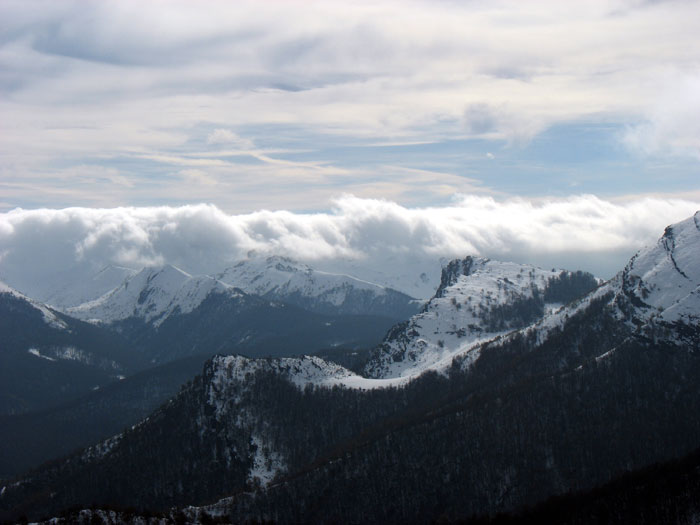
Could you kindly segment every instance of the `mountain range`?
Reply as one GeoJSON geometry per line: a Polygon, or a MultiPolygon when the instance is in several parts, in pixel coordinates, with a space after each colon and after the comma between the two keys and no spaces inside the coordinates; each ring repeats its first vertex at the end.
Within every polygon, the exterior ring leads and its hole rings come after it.
{"type": "MultiPolygon", "coordinates": [[[[236,352],[251,356],[292,355],[325,350],[333,355],[350,356],[376,345],[395,322],[418,308],[413,299],[393,291],[344,276],[324,274],[321,285],[314,288],[316,272],[305,266],[304,275],[313,280],[305,288],[307,294],[334,294],[338,308],[326,315],[294,304],[293,298],[277,291],[274,299],[252,294],[208,276],[193,276],[169,264],[128,273],[122,283],[97,298],[79,305],[59,309],[27,297],[5,285],[0,290],[1,362],[0,409],[4,445],[0,451],[0,476],[12,475],[108,436],[143,417],[178,391],[179,386],[200,372],[205,360],[216,353],[236,352]],[[71,425],[88,426],[88,431],[71,431],[71,425]],[[373,302],[378,305],[374,314],[363,311],[373,302]],[[399,300],[381,307],[387,297],[399,300]]],[[[102,288],[106,278],[88,279],[80,293],[91,295],[102,288]]],[[[116,275],[112,268],[99,275],[116,275]]],[[[296,263],[286,260],[287,267],[296,263]]],[[[280,281],[279,271],[273,277],[280,281]]]]}
{"type": "MultiPolygon", "coordinates": [[[[1,518],[52,516],[71,506],[97,504],[105,509],[130,507],[190,521],[360,522],[453,521],[513,512],[560,494],[592,490],[626,473],[691,454],[700,444],[700,286],[700,213],[668,228],[655,246],[640,250],[614,278],[603,283],[585,273],[542,269],[472,257],[447,263],[435,295],[412,318],[395,324],[358,371],[313,356],[257,358],[221,354],[206,361],[202,372],[146,418],[106,440],[18,477],[0,489],[1,518]]],[[[141,324],[158,324],[159,331],[180,312],[147,308],[139,312],[141,324]]],[[[275,273],[258,291],[281,289],[275,273]]],[[[224,297],[243,297],[244,291],[224,289],[224,297]]],[[[207,318],[222,307],[219,303],[207,311],[207,318]]],[[[223,274],[215,282],[227,284],[223,274]]]]}

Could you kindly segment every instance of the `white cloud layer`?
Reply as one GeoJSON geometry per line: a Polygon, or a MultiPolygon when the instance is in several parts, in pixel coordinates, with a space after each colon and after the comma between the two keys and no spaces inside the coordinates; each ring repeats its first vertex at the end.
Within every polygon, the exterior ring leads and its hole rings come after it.
{"type": "Polygon", "coordinates": [[[192,273],[215,273],[255,249],[260,254],[283,254],[329,269],[364,267],[368,278],[373,270],[406,275],[432,269],[440,258],[462,257],[470,254],[544,265],[588,269],[607,277],[618,271],[634,251],[658,239],[666,225],[683,219],[700,209],[700,202],[647,198],[616,203],[587,195],[537,202],[522,200],[497,201],[488,197],[462,196],[450,206],[438,208],[407,208],[392,202],[347,196],[336,200],[331,213],[306,214],[283,211],[263,211],[242,215],[228,215],[212,205],[102,209],[72,208],[64,209],[14,210],[0,215],[0,279],[32,296],[48,281],[82,272],[86,277],[109,264],[138,268],[170,262],[192,273]]]}

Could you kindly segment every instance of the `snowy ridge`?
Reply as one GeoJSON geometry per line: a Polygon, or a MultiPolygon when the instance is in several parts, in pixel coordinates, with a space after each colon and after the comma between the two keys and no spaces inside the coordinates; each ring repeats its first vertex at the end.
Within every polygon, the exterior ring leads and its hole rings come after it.
{"type": "Polygon", "coordinates": [[[254,258],[241,261],[226,270],[216,277],[221,281],[237,287],[248,293],[264,296],[272,292],[282,295],[297,293],[309,297],[324,297],[328,302],[337,305],[341,304],[344,298],[342,290],[351,287],[361,290],[370,290],[378,295],[385,295],[385,287],[346,275],[323,272],[314,269],[307,265],[285,257],[277,256],[271,256],[263,259],[254,258]]]}
{"type": "MultiPolygon", "coordinates": [[[[529,310],[536,304],[535,295],[542,295],[551,278],[560,274],[532,266],[472,257],[450,262],[444,269],[440,286],[435,295],[426,305],[423,311],[413,317],[405,324],[396,328],[390,333],[381,349],[368,364],[365,370],[368,375],[379,378],[404,377],[414,376],[426,369],[443,369],[450,365],[453,357],[470,353],[472,361],[478,357],[478,346],[482,343],[528,324],[529,310]]],[[[545,311],[555,309],[559,305],[545,304],[545,311]]]]}
{"type": "Polygon", "coordinates": [[[49,308],[45,305],[26,296],[10,287],[4,283],[0,281],[0,294],[8,294],[18,299],[25,301],[31,305],[32,307],[41,312],[44,322],[51,327],[60,330],[68,330],[67,324],[63,321],[49,308]]]}
{"type": "Polygon", "coordinates": [[[192,276],[170,264],[162,267],[146,268],[123,282],[120,286],[96,300],[68,309],[67,313],[84,320],[96,320],[108,323],[133,317],[139,318],[158,327],[166,318],[175,313],[188,313],[195,309],[212,293],[228,293],[234,295],[239,293],[224,283],[207,276],[192,276]]]}
{"type": "MultiPolygon", "coordinates": [[[[667,332],[668,341],[684,344],[684,333],[700,334],[700,230],[700,211],[692,217],[668,227],[656,245],[641,250],[634,255],[623,270],[592,292],[568,305],[548,314],[530,326],[519,331],[527,335],[534,334],[537,345],[541,345],[553,331],[563,326],[569,318],[589,308],[593,301],[604,300],[614,316],[627,326],[632,334],[644,335],[653,324],[681,329],[667,332]]],[[[595,359],[599,361],[609,358],[617,348],[610,348],[595,359]]],[[[498,346],[519,334],[514,331],[495,342],[498,346]]],[[[464,358],[469,352],[458,352],[456,356],[464,358]]],[[[467,366],[473,359],[467,359],[462,362],[463,367],[467,366]]]]}
{"type": "Polygon", "coordinates": [[[302,391],[307,385],[322,387],[344,386],[348,388],[369,389],[399,385],[407,382],[407,378],[389,379],[375,379],[362,377],[337,364],[329,362],[315,356],[307,356],[287,358],[251,359],[237,354],[227,356],[216,356],[212,358],[209,369],[211,378],[208,385],[208,402],[215,410],[217,416],[223,415],[239,402],[246,383],[259,371],[276,373],[284,377],[302,391]]]}
{"type": "Polygon", "coordinates": [[[694,216],[676,224],[667,227],[663,235],[656,245],[641,251],[635,255],[623,271],[620,277],[624,291],[638,309],[637,315],[645,320],[656,318],[663,322],[670,323],[680,321],[686,324],[698,323],[700,316],[700,211],[694,216]]]}
{"type": "Polygon", "coordinates": [[[258,295],[269,299],[295,303],[301,307],[322,313],[366,314],[371,312],[401,318],[408,308],[411,314],[417,312],[417,306],[412,298],[400,292],[380,285],[343,274],[325,272],[314,269],[307,265],[285,257],[271,256],[264,258],[251,258],[239,262],[215,277],[219,280],[241,289],[247,293],[258,295]]]}
{"type": "Polygon", "coordinates": [[[205,371],[205,393],[208,405],[213,408],[215,418],[220,421],[233,420],[236,428],[245,435],[250,435],[250,444],[246,451],[229,451],[233,455],[243,453],[248,455],[251,464],[247,481],[253,486],[268,486],[279,473],[286,471],[287,466],[284,456],[275,449],[265,434],[265,426],[260,427],[257,416],[250,408],[248,404],[251,395],[249,390],[257,373],[266,372],[280,375],[302,391],[308,384],[317,387],[331,387],[336,385],[360,389],[380,388],[394,384],[406,383],[404,379],[389,381],[363,378],[336,364],[327,362],[317,357],[309,356],[294,358],[254,359],[234,355],[232,356],[216,356],[209,362],[205,371]]]}

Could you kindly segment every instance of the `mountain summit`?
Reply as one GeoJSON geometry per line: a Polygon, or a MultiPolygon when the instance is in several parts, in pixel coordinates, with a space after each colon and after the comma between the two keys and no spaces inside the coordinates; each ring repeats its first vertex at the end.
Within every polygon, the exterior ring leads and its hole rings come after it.
{"type": "Polygon", "coordinates": [[[148,267],[129,277],[118,287],[97,299],[66,310],[69,314],[81,319],[89,320],[94,319],[107,323],[136,317],[157,327],[175,312],[181,314],[190,312],[198,306],[212,293],[226,293],[235,295],[236,291],[229,286],[208,276],[193,276],[172,265],[165,265],[160,267],[148,267]]]}
{"type": "Polygon", "coordinates": [[[270,300],[281,301],[296,305],[314,312],[330,315],[346,315],[351,314],[378,315],[398,319],[405,319],[417,312],[420,306],[419,302],[401,292],[347,275],[323,272],[304,264],[285,257],[272,256],[263,258],[251,258],[240,262],[216,276],[218,280],[241,289],[247,293],[258,295],[270,300]]]}
{"type": "Polygon", "coordinates": [[[639,323],[655,321],[665,324],[695,326],[700,318],[700,211],[694,216],[667,228],[655,246],[641,251],[636,254],[618,277],[622,289],[629,300],[635,307],[634,322],[639,323]]]}
{"type": "MultiPolygon", "coordinates": [[[[379,378],[413,376],[428,368],[447,368],[454,356],[467,354],[481,343],[525,326],[596,287],[598,283],[591,274],[561,270],[548,271],[532,266],[491,260],[479,257],[467,257],[449,262],[443,270],[440,284],[434,296],[425,306],[422,312],[394,328],[380,347],[375,350],[365,370],[369,376],[379,378]]],[[[476,352],[471,355],[472,360],[479,356],[476,352]]]]}

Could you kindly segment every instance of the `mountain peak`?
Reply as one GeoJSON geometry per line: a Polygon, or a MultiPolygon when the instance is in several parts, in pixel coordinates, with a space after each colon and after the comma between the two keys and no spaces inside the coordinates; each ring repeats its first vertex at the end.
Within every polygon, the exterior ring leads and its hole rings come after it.
{"type": "Polygon", "coordinates": [[[411,297],[391,289],[347,275],[319,271],[305,264],[286,257],[274,255],[263,258],[254,257],[241,261],[217,275],[217,279],[232,286],[238,287],[247,293],[258,295],[274,301],[287,302],[318,313],[348,315],[346,314],[380,315],[396,319],[406,318],[419,310],[411,297]]]}
{"type": "Polygon", "coordinates": [[[478,267],[482,267],[489,262],[489,258],[467,256],[463,259],[456,259],[452,260],[442,269],[441,280],[440,284],[435,294],[435,297],[442,297],[445,289],[455,284],[460,276],[468,276],[478,267]]]}
{"type": "Polygon", "coordinates": [[[182,313],[189,312],[197,306],[213,291],[223,292],[229,290],[229,286],[209,276],[193,276],[173,265],[168,264],[161,266],[147,267],[127,279],[119,286],[96,300],[68,309],[69,313],[83,319],[98,319],[102,321],[109,322],[135,317],[141,317],[147,322],[154,322],[157,327],[167,316],[176,311],[182,313]]]}
{"type": "Polygon", "coordinates": [[[553,271],[516,263],[496,261],[481,257],[468,256],[448,262],[443,269],[441,283],[433,298],[427,303],[422,311],[407,322],[394,328],[373,355],[364,370],[371,376],[384,378],[413,376],[428,368],[443,369],[450,365],[455,355],[470,353],[472,360],[478,358],[478,351],[471,352],[482,342],[526,326],[550,311],[557,309],[581,293],[587,292],[599,284],[592,275],[581,272],[553,271]]]}
{"type": "Polygon", "coordinates": [[[635,315],[645,319],[658,315],[666,322],[672,322],[683,319],[697,318],[700,310],[700,226],[700,211],[693,216],[666,228],[663,235],[655,245],[642,250],[635,255],[618,277],[625,294],[636,308],[635,315]]]}

